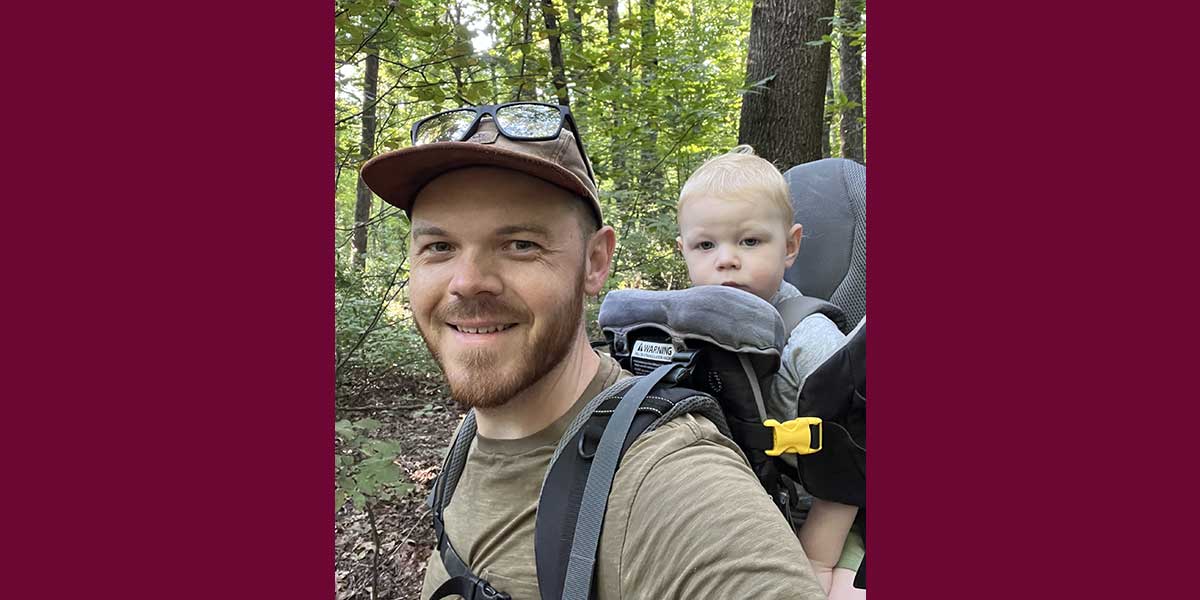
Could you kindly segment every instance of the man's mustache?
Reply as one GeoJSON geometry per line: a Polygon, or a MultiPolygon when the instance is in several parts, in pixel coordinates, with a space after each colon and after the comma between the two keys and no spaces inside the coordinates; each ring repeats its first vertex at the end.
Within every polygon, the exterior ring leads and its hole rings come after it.
{"type": "Polygon", "coordinates": [[[459,299],[447,304],[439,306],[434,313],[435,318],[443,322],[466,321],[494,321],[506,323],[526,321],[526,312],[497,298],[489,296],[468,299],[459,299]]]}

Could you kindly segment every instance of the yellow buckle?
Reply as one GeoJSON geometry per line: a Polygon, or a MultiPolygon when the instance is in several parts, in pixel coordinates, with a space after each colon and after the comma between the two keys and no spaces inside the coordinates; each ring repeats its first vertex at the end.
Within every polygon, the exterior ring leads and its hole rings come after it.
{"type": "Polygon", "coordinates": [[[803,455],[810,454],[820,451],[823,434],[822,420],[817,417],[801,417],[781,423],[774,419],[769,419],[764,422],[765,426],[773,429],[774,441],[774,448],[765,451],[767,455],[778,456],[785,452],[803,455]],[[812,438],[810,426],[817,425],[818,437],[816,447],[812,447],[812,438]]]}

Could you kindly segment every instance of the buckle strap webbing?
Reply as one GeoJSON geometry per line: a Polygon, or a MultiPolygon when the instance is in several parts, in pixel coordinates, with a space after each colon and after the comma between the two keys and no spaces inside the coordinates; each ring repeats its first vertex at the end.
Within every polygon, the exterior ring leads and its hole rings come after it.
{"type": "Polygon", "coordinates": [[[470,446],[476,432],[474,410],[468,412],[450,450],[447,454],[443,467],[428,501],[433,518],[434,528],[441,560],[450,578],[434,591],[429,600],[438,600],[456,594],[467,600],[512,600],[508,594],[497,590],[486,580],[474,574],[451,544],[444,525],[444,509],[449,503],[463,471],[470,446]]]}
{"type": "Polygon", "coordinates": [[[817,298],[806,296],[796,296],[783,301],[776,307],[784,322],[786,330],[789,334],[799,323],[809,316],[818,313],[824,314],[843,332],[847,331],[848,327],[847,319],[843,311],[834,304],[817,298]]]}
{"type": "Polygon", "coordinates": [[[508,594],[496,590],[487,582],[473,575],[453,577],[445,582],[435,590],[430,600],[437,600],[452,595],[457,595],[467,600],[512,600],[508,594]]]}

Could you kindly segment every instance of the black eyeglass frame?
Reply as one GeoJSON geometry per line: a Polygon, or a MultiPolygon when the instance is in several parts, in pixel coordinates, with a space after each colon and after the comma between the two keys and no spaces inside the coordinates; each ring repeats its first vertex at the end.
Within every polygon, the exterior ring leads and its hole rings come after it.
{"type": "Polygon", "coordinates": [[[583,145],[579,131],[568,106],[554,104],[525,101],[515,101],[493,105],[465,106],[436,113],[420,119],[413,124],[411,131],[411,143],[417,147],[417,135],[422,125],[440,116],[456,112],[471,110],[475,111],[475,118],[458,139],[449,141],[461,142],[469,138],[477,129],[484,115],[490,116],[499,133],[512,140],[533,141],[546,141],[556,139],[561,135],[564,124],[569,124],[589,176],[595,185],[595,176],[583,145]],[[557,109],[560,114],[560,123],[553,135],[545,136],[535,136],[511,135],[502,127],[495,114],[498,109],[519,105],[530,105],[543,106],[557,109]]]}

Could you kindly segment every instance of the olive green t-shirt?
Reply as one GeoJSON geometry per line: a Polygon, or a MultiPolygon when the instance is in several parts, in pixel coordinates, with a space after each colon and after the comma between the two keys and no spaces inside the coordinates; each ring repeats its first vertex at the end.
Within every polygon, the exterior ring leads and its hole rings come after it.
{"type": "MultiPolygon", "coordinates": [[[[642,436],[629,448],[615,476],[601,536],[595,581],[598,600],[714,598],[798,599],[825,598],[798,541],[733,444],[706,418],[686,414],[642,436]]],[[[459,483],[445,512],[446,531],[453,546],[476,573],[516,600],[539,600],[534,547],[535,516],[541,484],[559,438],[590,397],[628,375],[609,356],[600,354],[601,364],[593,380],[571,410],[545,429],[524,439],[498,440],[477,436],[471,448],[459,483]]],[[[428,562],[421,598],[427,600],[448,577],[436,548],[428,562]]]]}

